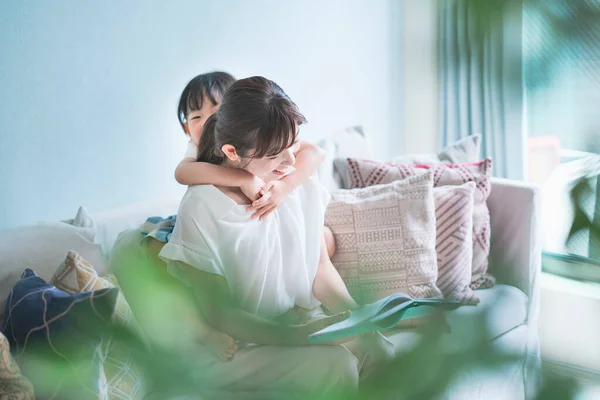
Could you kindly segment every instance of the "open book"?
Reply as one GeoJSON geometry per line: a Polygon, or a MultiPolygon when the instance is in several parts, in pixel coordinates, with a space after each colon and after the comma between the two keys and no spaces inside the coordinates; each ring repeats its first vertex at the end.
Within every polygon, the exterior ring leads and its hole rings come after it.
{"type": "Polygon", "coordinates": [[[414,299],[404,293],[396,293],[373,303],[365,305],[353,310],[351,316],[345,320],[331,325],[319,331],[309,335],[309,343],[318,343],[361,334],[391,328],[395,326],[399,321],[423,316],[432,314],[437,310],[453,310],[459,307],[461,303],[457,301],[438,299],[414,299]]]}

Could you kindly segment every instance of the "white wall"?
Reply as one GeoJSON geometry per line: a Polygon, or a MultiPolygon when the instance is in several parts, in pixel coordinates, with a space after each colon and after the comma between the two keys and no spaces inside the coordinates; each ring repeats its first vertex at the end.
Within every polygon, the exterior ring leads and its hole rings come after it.
{"type": "Polygon", "coordinates": [[[206,70],[224,69],[239,77],[261,74],[279,83],[305,114],[310,124],[302,129],[306,138],[312,141],[351,124],[363,124],[384,158],[399,153],[398,127],[404,109],[396,91],[402,84],[394,74],[401,74],[402,64],[392,25],[401,23],[396,0],[208,1],[77,0],[23,1],[0,2],[0,217],[0,229],[41,220],[72,218],[80,204],[94,211],[183,190],[174,182],[173,171],[183,152],[185,139],[177,124],[175,108],[181,90],[191,77],[206,70]]]}
{"type": "Polygon", "coordinates": [[[596,374],[600,374],[600,346],[598,346],[598,332],[600,332],[600,283],[582,282],[554,275],[543,273],[541,281],[541,294],[539,327],[541,354],[544,360],[574,366],[596,374]]]}

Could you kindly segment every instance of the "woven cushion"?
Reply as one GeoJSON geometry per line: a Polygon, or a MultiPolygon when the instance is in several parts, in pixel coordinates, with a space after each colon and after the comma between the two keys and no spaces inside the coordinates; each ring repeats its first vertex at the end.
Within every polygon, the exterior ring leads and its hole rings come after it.
{"type": "Polygon", "coordinates": [[[397,292],[404,292],[414,297],[442,297],[440,290],[436,287],[437,271],[435,247],[435,222],[433,192],[433,176],[430,172],[426,173],[389,184],[351,190],[334,191],[326,215],[326,224],[332,231],[335,237],[337,249],[332,260],[353,297],[360,303],[368,303],[397,292]]]}
{"type": "Polygon", "coordinates": [[[10,352],[10,346],[6,337],[2,334],[0,334],[0,399],[29,400],[35,400],[33,386],[29,380],[22,375],[18,366],[14,360],[10,352]]]}

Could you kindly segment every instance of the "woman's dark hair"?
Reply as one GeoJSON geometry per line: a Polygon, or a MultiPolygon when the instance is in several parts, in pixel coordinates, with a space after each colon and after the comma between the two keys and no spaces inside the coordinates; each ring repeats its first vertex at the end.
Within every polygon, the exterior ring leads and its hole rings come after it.
{"type": "Polygon", "coordinates": [[[186,118],[189,113],[201,109],[205,101],[210,101],[213,105],[217,105],[222,98],[226,90],[235,82],[235,78],[231,74],[220,71],[215,71],[208,73],[198,75],[191,80],[186,86],[181,94],[177,110],[178,118],[182,128],[187,135],[185,128],[186,118]]]}
{"type": "Polygon", "coordinates": [[[294,144],[297,137],[297,126],[307,122],[295,104],[276,83],[263,77],[256,76],[239,80],[232,84],[223,97],[219,110],[208,118],[204,125],[203,131],[198,148],[198,161],[221,165],[226,158],[221,149],[223,145],[228,144],[233,146],[240,157],[258,158],[276,155],[294,144]],[[251,150],[255,150],[253,154],[249,154],[251,150]]]}

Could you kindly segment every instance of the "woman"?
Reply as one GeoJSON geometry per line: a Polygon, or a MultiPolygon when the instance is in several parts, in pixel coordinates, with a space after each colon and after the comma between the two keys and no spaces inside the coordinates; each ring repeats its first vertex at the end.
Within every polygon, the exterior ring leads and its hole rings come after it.
{"type": "MultiPolygon", "coordinates": [[[[302,391],[311,390],[319,393],[356,388],[358,377],[358,359],[344,347],[337,345],[308,346],[308,335],[349,316],[349,310],[357,306],[329,259],[323,236],[324,213],[330,196],[314,176],[293,191],[281,204],[272,217],[261,221],[251,219],[245,208],[252,202],[237,188],[206,185],[190,187],[181,202],[176,225],[170,241],[160,252],[160,257],[167,262],[169,272],[192,288],[208,324],[244,343],[254,343],[241,347],[231,362],[223,363],[208,355],[201,358],[204,382],[211,388],[233,390],[302,391]],[[319,302],[336,315],[326,317],[318,311],[319,302]]],[[[261,77],[253,77],[236,81],[224,95],[219,111],[206,121],[199,148],[198,160],[232,168],[241,168],[268,182],[285,176],[293,166],[299,126],[306,121],[297,107],[276,83],[261,77]]]]}

